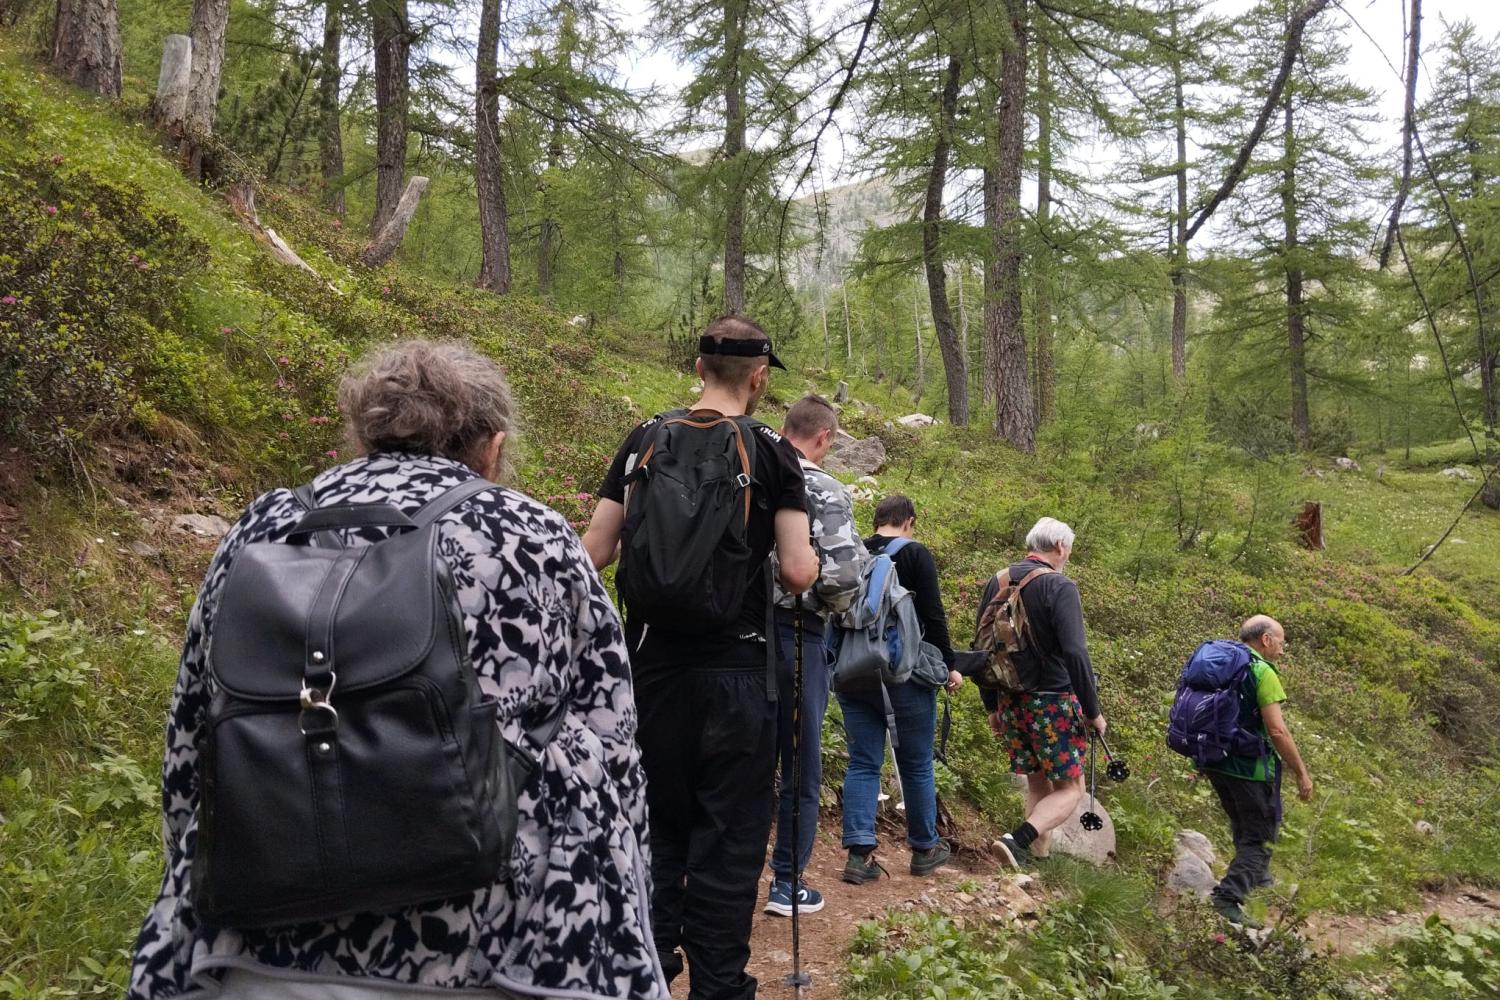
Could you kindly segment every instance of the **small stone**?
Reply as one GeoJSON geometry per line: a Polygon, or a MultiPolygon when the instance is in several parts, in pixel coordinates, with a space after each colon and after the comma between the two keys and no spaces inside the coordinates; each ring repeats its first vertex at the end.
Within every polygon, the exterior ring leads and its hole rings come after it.
{"type": "Polygon", "coordinates": [[[161,554],[160,550],[142,540],[136,540],[129,543],[128,548],[129,552],[139,557],[147,559],[154,559],[159,558],[161,554]]]}
{"type": "Polygon", "coordinates": [[[1442,470],[1439,474],[1445,477],[1466,481],[1473,481],[1477,478],[1474,473],[1465,468],[1459,467],[1450,467],[1442,470]]]}
{"type": "Polygon", "coordinates": [[[1423,820],[1417,820],[1414,825],[1415,832],[1422,836],[1429,837],[1436,835],[1436,829],[1430,822],[1423,820]]]}
{"type": "Polygon", "coordinates": [[[826,470],[833,473],[851,473],[863,476],[868,476],[879,471],[886,461],[887,455],[885,444],[877,435],[862,439],[836,440],[822,464],[826,470]]]}
{"type": "Polygon", "coordinates": [[[184,514],[173,517],[171,523],[172,527],[199,537],[217,539],[222,537],[229,532],[231,525],[223,518],[216,515],[184,514]]]}
{"type": "Polygon", "coordinates": [[[1357,472],[1361,471],[1361,467],[1357,461],[1347,457],[1339,457],[1334,459],[1334,465],[1337,470],[1344,472],[1357,472]]]}
{"type": "Polygon", "coordinates": [[[1210,840],[1200,832],[1189,829],[1178,830],[1174,837],[1174,852],[1179,856],[1184,853],[1195,855],[1210,866],[1216,863],[1217,859],[1215,850],[1210,840]]]}
{"type": "Polygon", "coordinates": [[[936,423],[936,419],[929,415],[920,413],[914,413],[898,418],[896,422],[901,425],[910,428],[923,428],[931,426],[936,423]]]}
{"type": "Polygon", "coordinates": [[[961,904],[968,905],[974,903],[975,897],[967,892],[959,892],[955,897],[961,904]]]}

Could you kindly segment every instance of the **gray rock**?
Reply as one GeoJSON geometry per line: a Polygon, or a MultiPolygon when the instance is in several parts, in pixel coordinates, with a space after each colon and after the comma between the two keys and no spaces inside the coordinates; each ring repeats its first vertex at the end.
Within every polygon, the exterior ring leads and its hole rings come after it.
{"type": "Polygon", "coordinates": [[[1095,865],[1101,866],[1112,862],[1116,855],[1116,835],[1113,821],[1104,805],[1096,800],[1091,809],[1103,820],[1103,829],[1096,831],[1085,831],[1080,822],[1080,817],[1091,808],[1089,796],[1085,794],[1069,819],[1052,832],[1050,849],[1053,854],[1064,854],[1095,865]]]}
{"type": "Polygon", "coordinates": [[[1190,853],[1179,853],[1167,880],[1167,887],[1174,892],[1205,897],[1209,895],[1218,882],[1211,867],[1198,855],[1190,853]]]}
{"type": "Polygon", "coordinates": [[[849,402],[849,387],[847,381],[840,381],[837,385],[833,402],[843,404],[849,402]]]}
{"type": "Polygon", "coordinates": [[[887,455],[884,443],[878,436],[861,439],[837,439],[824,461],[823,466],[827,471],[835,473],[851,473],[863,476],[877,473],[885,463],[887,455]]]}
{"type": "Polygon", "coordinates": [[[1334,465],[1337,470],[1345,472],[1357,472],[1361,471],[1361,467],[1357,461],[1347,457],[1339,457],[1334,459],[1334,465]]]}
{"type": "Polygon", "coordinates": [[[1474,473],[1465,468],[1459,467],[1450,467],[1442,470],[1440,475],[1450,478],[1466,481],[1473,481],[1477,478],[1474,473]]]}
{"type": "Polygon", "coordinates": [[[1436,829],[1430,822],[1423,820],[1418,820],[1414,825],[1415,832],[1424,837],[1430,837],[1436,835],[1436,829]]]}
{"type": "Polygon", "coordinates": [[[159,558],[161,554],[160,550],[146,542],[141,540],[136,540],[129,543],[128,547],[128,551],[137,556],[146,559],[154,559],[159,558]]]}
{"type": "Polygon", "coordinates": [[[231,524],[223,518],[216,515],[185,514],[174,516],[171,521],[171,526],[175,529],[203,538],[219,539],[229,532],[231,524]]]}
{"type": "Polygon", "coordinates": [[[922,428],[930,426],[936,423],[936,419],[926,414],[918,413],[914,413],[898,418],[896,422],[901,425],[910,428],[922,428]]]}
{"type": "Polygon", "coordinates": [[[1174,836],[1174,854],[1178,856],[1185,854],[1190,854],[1199,858],[1206,864],[1211,866],[1217,863],[1216,853],[1211,841],[1204,835],[1194,830],[1184,829],[1177,832],[1174,836]]]}

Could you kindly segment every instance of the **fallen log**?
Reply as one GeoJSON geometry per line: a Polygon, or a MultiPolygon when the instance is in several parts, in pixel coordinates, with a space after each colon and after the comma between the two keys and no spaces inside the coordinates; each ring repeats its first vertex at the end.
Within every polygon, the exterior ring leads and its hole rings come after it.
{"type": "Polygon", "coordinates": [[[428,184],[428,177],[414,176],[409,181],[391,218],[367,247],[362,256],[363,262],[370,267],[378,267],[388,261],[399,247],[418,205],[421,196],[428,184]]]}

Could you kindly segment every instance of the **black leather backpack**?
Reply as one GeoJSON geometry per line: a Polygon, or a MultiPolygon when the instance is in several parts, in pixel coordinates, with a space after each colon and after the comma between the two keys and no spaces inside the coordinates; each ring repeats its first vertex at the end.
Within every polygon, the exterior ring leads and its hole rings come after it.
{"type": "MultiPolygon", "coordinates": [[[[294,491],[309,510],[285,541],[247,544],[236,556],[219,599],[208,662],[217,689],[209,708],[200,771],[200,807],[191,882],[196,915],[210,926],[256,927],[391,910],[466,893],[493,884],[509,861],[517,824],[516,798],[537,762],[500,735],[494,701],[483,696],[470,661],[464,625],[449,568],[437,550],[437,519],[493,484],[477,478],[445,492],[410,518],[386,503],[313,508],[309,486],[294,491]],[[379,543],[342,547],[331,528],[395,528],[379,543]]],[[[551,742],[563,721],[559,712],[542,741],[551,742]]]]}

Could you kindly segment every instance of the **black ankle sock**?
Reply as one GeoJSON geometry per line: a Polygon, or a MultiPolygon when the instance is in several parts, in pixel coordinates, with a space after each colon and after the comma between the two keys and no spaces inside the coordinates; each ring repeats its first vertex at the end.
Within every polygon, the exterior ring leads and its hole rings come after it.
{"type": "Polygon", "coordinates": [[[867,860],[875,849],[875,846],[856,845],[849,848],[851,852],[867,860]]]}
{"type": "Polygon", "coordinates": [[[1021,849],[1028,850],[1039,835],[1038,831],[1028,822],[1023,822],[1012,834],[1013,839],[1021,849]]]}

